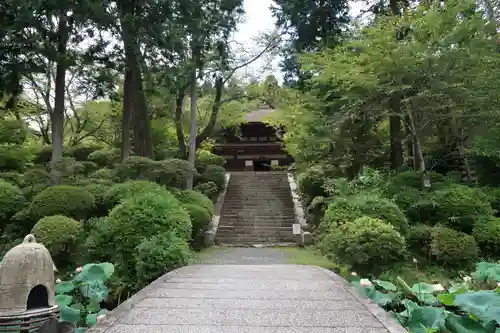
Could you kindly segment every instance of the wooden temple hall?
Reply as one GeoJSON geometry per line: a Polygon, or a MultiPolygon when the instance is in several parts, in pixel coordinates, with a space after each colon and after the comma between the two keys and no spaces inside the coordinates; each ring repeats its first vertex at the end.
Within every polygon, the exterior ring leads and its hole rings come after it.
{"type": "Polygon", "coordinates": [[[257,110],[248,113],[245,118],[245,122],[237,128],[225,129],[223,136],[223,142],[215,144],[214,153],[224,157],[226,161],[225,167],[227,171],[269,171],[278,166],[284,166],[288,165],[292,162],[292,158],[284,151],[280,133],[280,130],[268,125],[264,121],[277,110],[264,106],[257,110]]]}

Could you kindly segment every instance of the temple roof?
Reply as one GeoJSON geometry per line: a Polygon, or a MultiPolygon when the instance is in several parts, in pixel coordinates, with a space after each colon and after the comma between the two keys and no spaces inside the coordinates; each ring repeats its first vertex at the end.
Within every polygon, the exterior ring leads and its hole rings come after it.
{"type": "Polygon", "coordinates": [[[264,122],[270,115],[276,111],[276,109],[274,109],[268,106],[263,106],[257,110],[251,111],[245,116],[245,121],[250,122],[264,122]]]}

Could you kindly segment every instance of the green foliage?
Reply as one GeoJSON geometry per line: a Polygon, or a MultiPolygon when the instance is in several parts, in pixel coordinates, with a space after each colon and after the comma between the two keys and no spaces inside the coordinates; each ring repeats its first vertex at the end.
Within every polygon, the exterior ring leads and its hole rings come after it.
{"type": "Polygon", "coordinates": [[[32,156],[29,149],[23,146],[13,145],[0,145],[0,171],[24,171],[27,166],[31,160],[32,156]]]}
{"type": "Polygon", "coordinates": [[[213,204],[211,200],[207,197],[201,193],[197,192],[193,190],[178,190],[172,192],[180,202],[184,204],[194,204],[202,207],[207,210],[208,214],[213,214],[213,204]]]}
{"type": "Polygon", "coordinates": [[[113,227],[109,222],[107,217],[103,217],[99,218],[93,218],[86,221],[85,227],[88,231],[88,235],[85,241],[86,254],[88,261],[112,261],[115,257],[115,247],[113,243],[113,235],[114,231],[113,227]]]}
{"type": "MultiPolygon", "coordinates": [[[[392,177],[389,180],[386,186],[386,191],[388,196],[392,196],[397,195],[401,191],[409,188],[422,190],[421,181],[422,173],[413,171],[406,171],[397,173],[392,177]]],[[[440,187],[446,180],[444,176],[438,173],[434,172],[428,172],[427,175],[429,178],[433,188],[440,187]]]]}
{"type": "Polygon", "coordinates": [[[106,194],[111,186],[106,184],[93,183],[83,186],[83,189],[87,190],[94,198],[94,206],[92,210],[92,216],[103,216],[107,214],[107,198],[106,194]]]}
{"type": "Polygon", "coordinates": [[[337,259],[342,263],[347,264],[357,271],[364,272],[373,272],[380,271],[386,266],[404,257],[406,250],[406,243],[404,237],[391,225],[381,220],[371,217],[365,216],[348,223],[342,224],[331,230],[324,238],[320,246],[324,253],[333,259],[337,259]]]}
{"type": "Polygon", "coordinates": [[[100,167],[112,167],[119,162],[120,156],[120,150],[117,148],[103,148],[105,149],[98,150],[93,152],[88,155],[88,160],[94,162],[100,167]]]}
{"type": "Polygon", "coordinates": [[[55,299],[56,303],[59,307],[62,321],[74,324],[76,327],[85,328],[94,326],[97,322],[99,316],[104,315],[105,311],[101,309],[100,303],[108,296],[108,289],[104,283],[110,279],[114,272],[114,266],[110,263],[105,262],[98,264],[88,264],[76,270],[78,272],[71,280],[58,282],[55,287],[56,295],[55,299]]]}
{"type": "Polygon", "coordinates": [[[399,275],[394,282],[378,280],[355,279],[352,283],[360,292],[381,307],[392,314],[395,318],[411,332],[420,333],[430,332],[441,333],[495,333],[500,319],[495,310],[500,304],[500,295],[497,290],[482,290],[486,281],[494,282],[494,286],[499,279],[500,265],[482,262],[477,264],[476,271],[469,277],[459,282],[454,282],[446,289],[440,284],[417,283],[410,287],[399,275]]]}
{"type": "Polygon", "coordinates": [[[45,170],[39,169],[30,169],[23,174],[21,180],[21,189],[26,198],[30,199],[47,188],[50,184],[50,176],[45,170]]]}
{"type": "Polygon", "coordinates": [[[319,230],[327,230],[338,225],[351,222],[360,217],[367,216],[382,220],[394,226],[400,232],[405,234],[408,227],[407,219],[401,210],[392,201],[375,195],[366,194],[361,194],[345,198],[336,198],[329,204],[324,217],[319,227],[319,230]]]}
{"type": "Polygon", "coordinates": [[[154,168],[150,172],[148,176],[148,180],[154,181],[162,185],[167,187],[171,187],[183,189],[185,188],[187,179],[189,174],[189,169],[188,162],[184,160],[178,159],[166,159],[168,160],[157,161],[154,168]]]}
{"type": "Polygon", "coordinates": [[[305,195],[306,199],[310,202],[317,196],[325,196],[326,194],[324,186],[326,180],[326,176],[324,170],[319,166],[311,166],[306,170],[298,175],[297,179],[298,185],[299,190],[301,194],[305,195]]]}
{"type": "Polygon", "coordinates": [[[476,220],[472,233],[472,234],[478,245],[481,250],[482,254],[487,257],[498,258],[500,255],[500,219],[492,216],[487,216],[485,217],[481,217],[476,220]]]}
{"type": "Polygon", "coordinates": [[[89,155],[96,151],[103,149],[103,147],[101,146],[77,146],[71,148],[67,150],[67,155],[74,158],[77,161],[86,161],[89,159],[89,155]]]}
{"type": "Polygon", "coordinates": [[[197,182],[198,184],[201,183],[214,182],[216,185],[219,192],[224,188],[225,184],[225,170],[222,166],[216,165],[208,165],[205,170],[200,176],[197,182]]]}
{"type": "Polygon", "coordinates": [[[435,257],[436,262],[444,266],[458,268],[466,268],[475,262],[478,258],[479,250],[475,240],[473,237],[461,232],[445,227],[435,227],[432,233],[432,238],[430,248],[432,256],[435,257]]]}
{"type": "Polygon", "coordinates": [[[90,178],[101,179],[115,180],[116,176],[115,170],[106,168],[102,168],[100,169],[99,169],[89,175],[90,178]]]}
{"type": "Polygon", "coordinates": [[[429,257],[430,253],[430,247],[432,239],[432,234],[434,227],[422,224],[417,224],[409,228],[408,236],[406,238],[408,246],[412,253],[418,254],[424,257],[429,257]]]}
{"type": "Polygon", "coordinates": [[[83,219],[88,216],[94,207],[95,200],[91,193],[84,188],[67,185],[59,185],[47,188],[34,197],[30,205],[30,210],[34,217],[38,219],[46,216],[55,215],[62,215],[79,220],[83,219]]]}
{"type": "Polygon", "coordinates": [[[212,217],[211,213],[204,207],[194,203],[186,203],[182,206],[188,213],[190,217],[192,225],[192,238],[195,239],[205,230],[211,221],[212,217]]]}
{"type": "Polygon", "coordinates": [[[192,255],[186,239],[180,237],[174,232],[167,232],[143,239],[137,247],[135,256],[137,280],[140,285],[145,285],[160,277],[167,272],[187,264],[192,255]]]}
{"type": "Polygon", "coordinates": [[[0,221],[4,221],[10,218],[18,211],[22,209],[25,205],[26,201],[20,189],[17,187],[7,182],[0,180],[0,221]]]}
{"type": "Polygon", "coordinates": [[[11,144],[20,145],[24,143],[26,139],[28,133],[26,124],[19,120],[15,119],[0,119],[0,144],[11,144]]]}
{"type": "Polygon", "coordinates": [[[222,166],[225,164],[225,160],[222,156],[216,155],[209,151],[204,149],[198,149],[196,152],[196,168],[198,172],[203,173],[207,167],[207,166],[211,165],[215,165],[222,166]]]}
{"type": "Polygon", "coordinates": [[[479,189],[471,188],[463,185],[453,184],[428,194],[424,199],[414,204],[408,213],[411,218],[416,221],[436,223],[441,222],[454,229],[471,233],[476,216],[491,215],[493,214],[487,195],[479,189]]]}
{"type": "Polygon", "coordinates": [[[122,201],[129,198],[147,193],[152,193],[165,194],[169,192],[166,189],[160,185],[148,181],[136,180],[132,180],[122,183],[116,184],[109,188],[104,194],[106,207],[111,208],[122,201]]]}
{"type": "Polygon", "coordinates": [[[53,215],[51,216],[47,216],[39,220],[32,229],[31,232],[35,237],[38,242],[43,244],[48,249],[52,256],[57,267],[61,266],[65,267],[78,257],[79,253],[79,248],[82,243],[83,229],[81,223],[69,217],[58,215],[53,215]]]}
{"type": "Polygon", "coordinates": [[[219,193],[219,189],[218,189],[216,184],[212,181],[208,181],[210,182],[201,183],[197,184],[194,188],[195,191],[203,194],[212,200],[216,199],[219,193]]]}
{"type": "Polygon", "coordinates": [[[192,230],[191,220],[188,214],[182,207],[179,201],[172,195],[167,192],[159,193],[150,192],[140,195],[136,195],[125,200],[111,211],[108,218],[108,222],[112,231],[112,241],[115,247],[115,262],[120,262],[120,271],[129,274],[134,271],[128,271],[132,268],[135,249],[141,242],[145,238],[171,231],[175,232],[180,238],[186,240],[190,238],[192,230]]]}
{"type": "Polygon", "coordinates": [[[133,180],[143,179],[147,179],[148,174],[156,167],[156,162],[148,158],[139,156],[132,156],[124,159],[121,163],[117,164],[115,168],[117,177],[122,180],[132,179],[133,180]]]}
{"type": "Polygon", "coordinates": [[[22,174],[15,172],[3,172],[1,173],[0,174],[0,179],[10,183],[16,186],[20,186],[22,182],[22,174]]]}

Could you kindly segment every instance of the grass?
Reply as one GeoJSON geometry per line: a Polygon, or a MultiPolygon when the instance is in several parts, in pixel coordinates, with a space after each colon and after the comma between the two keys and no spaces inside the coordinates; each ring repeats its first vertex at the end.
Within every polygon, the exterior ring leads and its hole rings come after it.
{"type": "Polygon", "coordinates": [[[305,265],[312,265],[322,267],[333,271],[337,271],[341,268],[339,265],[333,262],[328,259],[323,255],[313,248],[308,247],[304,248],[281,247],[280,250],[284,252],[289,256],[288,260],[290,264],[305,265]]]}

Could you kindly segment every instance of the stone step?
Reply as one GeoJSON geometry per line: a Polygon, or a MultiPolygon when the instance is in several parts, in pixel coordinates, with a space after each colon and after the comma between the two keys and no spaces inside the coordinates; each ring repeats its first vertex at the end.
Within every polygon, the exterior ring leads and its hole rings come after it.
{"type": "Polygon", "coordinates": [[[236,237],[234,236],[229,238],[223,237],[216,238],[215,242],[218,244],[228,245],[237,244],[245,245],[262,244],[271,243],[269,244],[292,243],[296,242],[296,238],[290,237],[291,238],[285,237],[244,237],[240,235],[236,237]]]}
{"type": "Polygon", "coordinates": [[[245,217],[245,216],[234,217],[222,215],[220,219],[221,223],[224,222],[224,223],[241,224],[245,223],[264,224],[283,223],[287,223],[291,224],[295,223],[295,217],[269,217],[253,216],[249,216],[245,217]]]}

